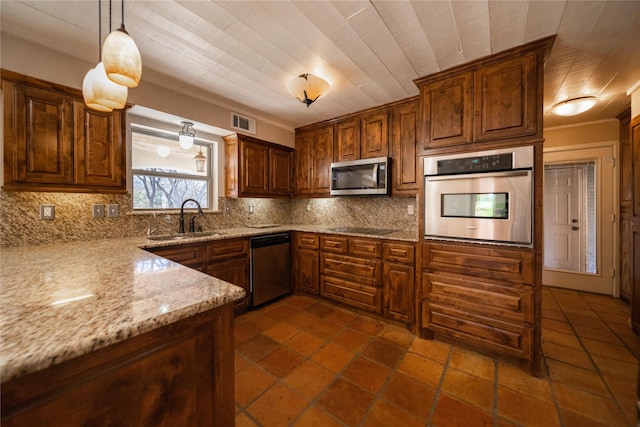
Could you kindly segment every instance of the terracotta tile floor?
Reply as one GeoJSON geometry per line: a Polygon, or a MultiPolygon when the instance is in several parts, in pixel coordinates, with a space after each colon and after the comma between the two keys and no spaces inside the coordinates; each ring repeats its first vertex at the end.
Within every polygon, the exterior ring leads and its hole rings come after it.
{"type": "Polygon", "coordinates": [[[618,299],[608,297],[553,288],[543,288],[543,378],[535,378],[513,365],[443,343],[416,338],[405,330],[311,297],[293,296],[238,317],[235,324],[235,372],[236,426],[386,426],[635,426],[637,421],[635,396],[640,340],[628,327],[629,307],[618,299]]]}

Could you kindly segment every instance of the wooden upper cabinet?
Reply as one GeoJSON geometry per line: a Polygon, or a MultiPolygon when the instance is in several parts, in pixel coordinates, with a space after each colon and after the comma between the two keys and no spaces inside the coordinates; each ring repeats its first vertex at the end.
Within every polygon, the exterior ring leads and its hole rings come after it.
{"type": "Polygon", "coordinates": [[[361,131],[360,158],[370,158],[385,157],[389,155],[389,134],[388,121],[389,123],[388,111],[386,110],[375,112],[361,116],[361,131]]]}
{"type": "Polygon", "coordinates": [[[480,142],[521,139],[523,143],[542,138],[542,111],[543,65],[545,54],[549,52],[554,38],[548,37],[432,75],[423,77],[414,81],[420,89],[421,131],[419,155],[429,154],[427,150],[480,142]]]}
{"type": "Polygon", "coordinates": [[[392,125],[391,148],[393,163],[392,167],[393,179],[392,195],[397,196],[416,196],[419,184],[417,162],[418,136],[418,106],[419,102],[417,98],[410,101],[394,106],[392,112],[392,125]]]}
{"type": "Polygon", "coordinates": [[[475,117],[474,126],[474,141],[482,141],[518,137],[535,136],[540,129],[540,137],[542,132],[538,123],[538,104],[538,83],[536,61],[537,54],[533,52],[520,57],[479,68],[474,74],[475,117]]]}
{"type": "Polygon", "coordinates": [[[360,159],[361,138],[360,134],[361,128],[360,118],[356,117],[351,117],[337,122],[335,126],[336,132],[336,137],[334,147],[334,161],[350,161],[360,159]]]}
{"type": "Polygon", "coordinates": [[[8,191],[116,192],[126,192],[126,160],[122,110],[106,113],[98,112],[85,108],[80,91],[3,70],[2,77],[4,112],[4,151],[5,167],[3,188],[8,191]]]}
{"type": "Polygon", "coordinates": [[[324,125],[311,129],[296,133],[296,165],[295,169],[296,185],[296,195],[301,196],[328,196],[330,192],[330,165],[333,160],[333,125],[324,125]]]}
{"type": "Polygon", "coordinates": [[[473,76],[471,72],[462,72],[464,73],[428,83],[420,88],[420,94],[422,113],[422,144],[419,153],[424,154],[427,149],[443,147],[444,146],[464,144],[472,142],[473,86],[473,76]]]}
{"type": "Polygon", "coordinates": [[[76,155],[75,182],[82,184],[109,187],[119,187],[125,184],[125,160],[122,154],[124,143],[121,130],[123,125],[121,114],[104,113],[85,108],[83,103],[76,101],[75,109],[76,113],[76,155]]]}
{"type": "Polygon", "coordinates": [[[334,145],[334,161],[349,161],[367,158],[386,157],[389,153],[389,114],[387,109],[382,110],[375,110],[340,120],[335,124],[336,134],[334,145]]]}
{"type": "Polygon", "coordinates": [[[224,137],[225,145],[225,196],[230,197],[255,197],[288,196],[292,193],[291,189],[292,167],[292,149],[274,144],[244,135],[236,134],[224,137]]]}

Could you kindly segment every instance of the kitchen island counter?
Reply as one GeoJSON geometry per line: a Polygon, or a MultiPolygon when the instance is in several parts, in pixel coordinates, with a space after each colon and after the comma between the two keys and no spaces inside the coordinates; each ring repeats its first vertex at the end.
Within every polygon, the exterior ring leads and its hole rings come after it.
{"type": "Polygon", "coordinates": [[[139,248],[146,238],[124,238],[8,248],[0,248],[0,320],[1,324],[0,375],[3,383],[61,363],[223,305],[243,297],[245,291],[241,288],[144,251],[139,248]]]}

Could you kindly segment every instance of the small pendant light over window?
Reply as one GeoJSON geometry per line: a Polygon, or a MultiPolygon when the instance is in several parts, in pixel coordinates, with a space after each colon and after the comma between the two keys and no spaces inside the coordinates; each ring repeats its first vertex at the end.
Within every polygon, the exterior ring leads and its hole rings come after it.
{"type": "Polygon", "coordinates": [[[111,32],[104,42],[102,53],[102,61],[108,78],[118,84],[128,87],[137,87],[141,77],[142,70],[140,53],[135,42],[126,31],[124,23],[124,0],[122,0],[121,25],[119,29],[111,32]]]}
{"type": "Polygon", "coordinates": [[[202,151],[202,147],[200,147],[199,153],[194,157],[196,164],[196,168],[197,172],[203,172],[205,171],[205,167],[206,157],[202,151]]]}
{"type": "Polygon", "coordinates": [[[193,145],[195,135],[195,131],[193,128],[193,123],[185,121],[180,122],[184,126],[180,132],[179,130],[179,140],[180,146],[184,149],[190,149],[193,145]]]}

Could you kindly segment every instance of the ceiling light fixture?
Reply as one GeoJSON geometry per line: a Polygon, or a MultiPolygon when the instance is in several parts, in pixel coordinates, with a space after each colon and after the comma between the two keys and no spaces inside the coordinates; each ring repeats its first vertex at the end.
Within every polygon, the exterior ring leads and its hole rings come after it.
{"type": "Polygon", "coordinates": [[[190,149],[193,145],[195,135],[195,131],[193,128],[193,123],[187,121],[183,121],[180,123],[184,126],[180,132],[179,130],[179,140],[180,146],[184,149],[190,149]]]}
{"type": "Polygon", "coordinates": [[[552,108],[552,112],[557,115],[566,116],[571,116],[583,113],[593,107],[597,102],[597,98],[594,96],[585,96],[581,97],[578,97],[566,100],[556,104],[552,108]]]}
{"type": "Polygon", "coordinates": [[[163,145],[165,144],[161,145],[158,145],[156,149],[157,153],[160,157],[165,158],[169,156],[170,152],[170,147],[167,145],[163,145]]]}
{"type": "Polygon", "coordinates": [[[296,78],[289,81],[287,85],[287,88],[290,94],[295,97],[307,106],[307,109],[310,104],[317,100],[320,96],[324,96],[330,90],[330,86],[328,82],[321,78],[312,74],[301,74],[296,78]]]}
{"type": "Polygon", "coordinates": [[[108,78],[118,84],[128,87],[137,87],[141,77],[142,70],[140,53],[135,42],[125,29],[124,20],[124,0],[122,0],[121,17],[121,27],[111,32],[106,38],[104,43],[101,57],[104,64],[105,71],[108,78]]]}
{"type": "Polygon", "coordinates": [[[205,171],[205,167],[206,157],[202,151],[202,147],[200,147],[200,151],[199,152],[194,158],[195,159],[197,172],[203,172],[205,171]]]}
{"type": "MultiPolygon", "coordinates": [[[[99,62],[94,68],[89,70],[85,76],[83,81],[82,88],[83,97],[86,105],[90,108],[99,111],[109,112],[115,109],[119,109],[124,108],[127,99],[128,93],[127,87],[119,85],[108,79],[102,62],[99,62]]],[[[98,44],[99,48],[99,60],[102,55],[101,48],[101,0],[98,1],[99,11],[99,40],[98,44]]]]}

